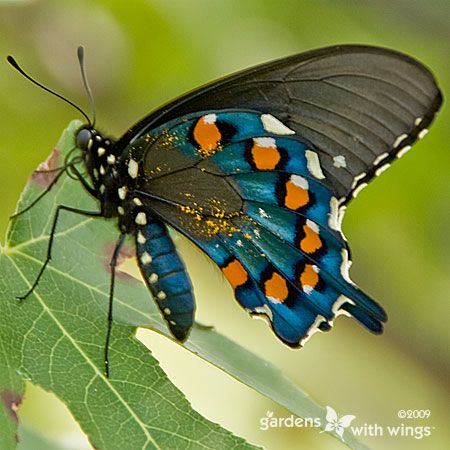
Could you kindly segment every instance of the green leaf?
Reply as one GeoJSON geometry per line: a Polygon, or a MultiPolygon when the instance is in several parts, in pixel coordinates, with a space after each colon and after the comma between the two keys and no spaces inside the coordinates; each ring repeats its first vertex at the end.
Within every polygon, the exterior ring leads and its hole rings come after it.
{"type": "MultiPolygon", "coordinates": [[[[118,233],[114,221],[88,218],[63,212],[56,232],[52,260],[33,295],[20,304],[13,298],[27,291],[32,284],[45,258],[49,230],[56,204],[61,204],[92,211],[99,210],[96,201],[86,194],[77,181],[65,176],[33,209],[14,220],[8,232],[6,245],[0,257],[0,289],[2,293],[0,339],[9,346],[4,351],[14,360],[11,366],[25,378],[53,392],[65,402],[96,448],[254,448],[194,412],[183,396],[169,381],[150,352],[134,338],[136,326],[145,326],[172,339],[148,291],[142,282],[122,272],[118,273],[114,304],[114,323],[110,352],[111,378],[106,380],[103,375],[103,346],[105,337],[109,282],[109,261],[118,233]]],[[[301,417],[320,417],[323,429],[326,425],[325,411],[282,375],[277,368],[211,329],[196,325],[185,345],[187,349],[301,417]]],[[[51,165],[60,164],[73,146],[73,135],[81,122],[74,121],[67,129],[50,160],[51,165]]],[[[19,201],[18,210],[25,207],[43,190],[47,175],[34,174],[19,201]]],[[[346,443],[353,448],[364,448],[347,432],[344,437],[346,443]]],[[[132,256],[134,248],[130,239],[125,245],[123,254],[132,256]]]]}

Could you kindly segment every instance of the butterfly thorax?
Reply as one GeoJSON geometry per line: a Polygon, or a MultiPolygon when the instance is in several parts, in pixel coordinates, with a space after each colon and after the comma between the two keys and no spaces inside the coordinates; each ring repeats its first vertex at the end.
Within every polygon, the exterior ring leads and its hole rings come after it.
{"type": "Polygon", "coordinates": [[[120,230],[129,233],[134,232],[136,223],[142,220],[141,202],[133,193],[135,182],[128,164],[121,159],[122,152],[111,138],[104,137],[96,130],[92,128],[85,128],[79,131],[77,138],[77,144],[84,152],[84,161],[88,176],[95,196],[100,201],[102,215],[107,218],[118,217],[118,225],[120,230]]]}

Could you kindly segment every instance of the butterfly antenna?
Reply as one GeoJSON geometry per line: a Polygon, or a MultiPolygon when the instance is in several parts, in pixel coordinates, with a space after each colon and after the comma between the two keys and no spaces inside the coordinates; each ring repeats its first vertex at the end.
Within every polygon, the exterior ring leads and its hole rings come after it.
{"type": "Polygon", "coordinates": [[[8,55],[7,60],[9,64],[31,82],[47,92],[53,95],[70,105],[82,114],[86,119],[89,125],[92,125],[91,121],[85,112],[78,106],[69,100],[58,93],[52,90],[35,80],[22,69],[14,58],[10,55],[8,55]]]}
{"type": "Polygon", "coordinates": [[[92,92],[87,79],[85,66],[84,61],[84,47],[79,45],[77,52],[83,83],[91,106],[92,114],[92,127],[94,127],[96,122],[96,111],[95,104],[92,92]]]}

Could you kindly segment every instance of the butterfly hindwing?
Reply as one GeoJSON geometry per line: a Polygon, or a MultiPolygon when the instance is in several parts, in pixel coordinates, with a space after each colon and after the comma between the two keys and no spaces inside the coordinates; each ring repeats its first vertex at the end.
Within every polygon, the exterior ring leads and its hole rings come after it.
{"type": "Polygon", "coordinates": [[[142,136],[129,151],[147,175],[136,191],[148,209],[189,238],[210,256],[222,269],[235,290],[236,298],[251,314],[263,314],[268,317],[277,336],[291,346],[299,346],[317,329],[328,330],[337,314],[348,313],[348,304],[357,319],[373,332],[380,332],[386,317],[382,309],[348,280],[347,244],[337,224],[337,210],[333,209],[333,193],[329,186],[316,178],[307,158],[308,146],[279,123],[273,122],[268,128],[267,117],[256,112],[234,111],[207,112],[182,118],[154,131],[152,137],[142,136]],[[148,171],[147,161],[156,160],[152,154],[154,148],[158,155],[158,165],[165,169],[148,171]],[[183,168],[178,163],[187,155],[191,161],[183,160],[183,168]],[[184,156],[172,158],[175,151],[184,156]],[[284,134],[276,135],[274,129],[284,134]],[[170,151],[163,153],[170,144],[170,151]]]}

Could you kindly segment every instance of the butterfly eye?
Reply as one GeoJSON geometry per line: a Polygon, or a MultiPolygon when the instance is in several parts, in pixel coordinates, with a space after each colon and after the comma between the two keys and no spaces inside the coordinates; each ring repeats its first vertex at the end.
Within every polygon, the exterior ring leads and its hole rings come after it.
{"type": "Polygon", "coordinates": [[[92,138],[92,132],[86,128],[79,131],[76,137],[76,144],[78,148],[85,150],[87,149],[89,142],[92,138]]]}

